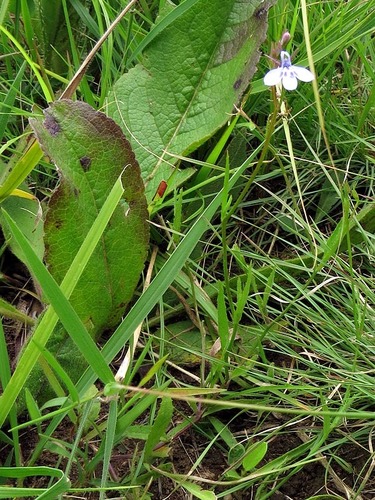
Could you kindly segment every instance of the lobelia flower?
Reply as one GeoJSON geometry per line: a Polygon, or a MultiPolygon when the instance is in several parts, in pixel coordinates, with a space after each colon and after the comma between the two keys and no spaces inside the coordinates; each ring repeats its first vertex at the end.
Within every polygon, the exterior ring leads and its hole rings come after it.
{"type": "Polygon", "coordinates": [[[285,51],[281,51],[280,55],[281,61],[281,66],[278,68],[270,70],[264,77],[264,85],[271,86],[281,83],[286,90],[295,90],[298,84],[298,80],[305,82],[311,82],[314,78],[313,72],[303,67],[292,65],[289,53],[285,51]]]}

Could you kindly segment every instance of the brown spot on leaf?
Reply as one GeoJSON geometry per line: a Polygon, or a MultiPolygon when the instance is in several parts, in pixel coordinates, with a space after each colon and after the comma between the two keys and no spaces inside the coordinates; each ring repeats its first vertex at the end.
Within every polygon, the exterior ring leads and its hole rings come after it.
{"type": "Polygon", "coordinates": [[[91,163],[91,158],[87,156],[84,156],[79,159],[80,163],[84,172],[86,172],[90,169],[91,163]]]}
{"type": "Polygon", "coordinates": [[[238,90],[240,88],[242,81],[241,77],[240,79],[236,80],[236,81],[233,86],[234,90],[238,90]]]}
{"type": "Polygon", "coordinates": [[[254,14],[254,16],[255,18],[260,20],[260,19],[264,18],[264,17],[267,13],[268,9],[264,7],[260,7],[254,14]]]}
{"type": "Polygon", "coordinates": [[[60,125],[52,115],[46,113],[45,115],[45,119],[43,123],[47,131],[53,136],[57,136],[61,129],[60,125]]]}

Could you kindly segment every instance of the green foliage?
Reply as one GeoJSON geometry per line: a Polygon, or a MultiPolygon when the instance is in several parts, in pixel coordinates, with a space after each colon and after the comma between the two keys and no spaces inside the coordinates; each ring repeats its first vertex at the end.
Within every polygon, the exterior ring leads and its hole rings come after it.
{"type": "MultiPolygon", "coordinates": [[[[43,292],[53,307],[48,308],[38,323],[37,327],[33,333],[32,342],[28,342],[17,364],[16,370],[0,397],[2,404],[0,408],[0,422],[4,422],[16,399],[26,382],[45,345],[53,332],[59,318],[64,327],[79,348],[83,356],[94,367],[97,374],[101,379],[109,382],[112,378],[109,370],[90,335],[68,300],[85,268],[107,224],[121,197],[123,190],[119,181],[112,190],[74,259],[63,281],[59,287],[19,228],[9,216],[5,214],[12,236],[23,249],[27,265],[40,284],[43,292]]],[[[38,374],[35,374],[34,385],[34,390],[46,389],[45,385],[40,387],[38,374]]],[[[76,363],[84,358],[76,356],[76,363]]],[[[70,351],[70,355],[74,356],[74,352],[70,351]]]]}
{"type": "MultiPolygon", "coordinates": [[[[0,332],[0,408],[2,464],[8,466],[0,492],[5,497],[49,495],[56,499],[56,474],[46,470],[42,488],[38,472],[47,457],[64,480],[59,494],[101,498],[151,499],[172,495],[208,499],[228,497],[261,500],[279,495],[291,497],[298,481],[306,498],[372,498],[373,454],[370,437],[373,429],[374,315],[374,115],[373,24],[374,4],[360,0],[327,2],[278,0],[267,15],[267,2],[232,0],[228,2],[138,0],[103,44],[76,91],[78,99],[100,110],[105,104],[135,149],[150,201],[161,179],[168,181],[168,192],[158,194],[149,206],[152,245],[159,248],[143,290],[128,293],[132,307],[122,318],[106,317],[115,330],[100,347],[91,338],[103,328],[99,321],[112,306],[95,309],[98,328],[90,329],[87,281],[101,285],[90,267],[91,255],[98,269],[107,252],[106,235],[111,229],[110,216],[123,206],[124,177],[116,161],[96,174],[94,185],[90,183],[86,147],[101,151],[99,130],[73,141],[74,134],[92,126],[75,112],[88,106],[64,101],[51,104],[49,118],[36,118],[46,150],[61,169],[61,185],[56,189],[56,174],[25,126],[33,107],[33,119],[57,89],[66,86],[66,68],[73,75],[87,51],[125,6],[121,0],[56,2],[56,12],[48,18],[35,10],[36,1],[14,1],[0,4],[0,90],[1,180],[2,224],[9,244],[38,280],[45,300],[50,303],[12,373],[14,336],[6,320],[0,332]],[[286,48],[294,64],[312,67],[316,80],[280,95],[262,84],[264,74],[274,63],[267,58],[286,29],[292,36],[286,48]],[[26,394],[30,421],[17,424],[16,399],[28,385],[41,351],[49,382],[58,396],[41,406],[35,390],[26,394]],[[54,357],[49,338],[59,333],[70,338],[66,354],[85,360],[79,380],[72,380],[72,371],[54,357]],[[34,223],[49,203],[46,244],[54,248],[52,262],[41,263],[34,223]],[[56,147],[60,131],[54,120],[60,105],[72,140],[56,147]],[[25,180],[41,202],[20,200],[10,195],[25,180]],[[129,345],[124,381],[113,378],[118,360],[129,345]],[[57,42],[53,30],[62,11],[68,28],[57,42]],[[73,227],[62,239],[53,226],[62,220],[73,227]],[[51,70],[57,52],[70,63],[64,68],[51,70]],[[32,436],[33,450],[25,454],[23,435],[32,436]],[[22,490],[21,464],[32,487],[22,490]],[[92,202],[107,180],[108,184],[100,196],[101,210],[92,202]],[[263,55],[256,64],[250,53],[259,49],[263,55]],[[81,241],[71,250],[76,228],[81,241]],[[85,281],[82,306],[76,298],[85,281]],[[63,200],[54,217],[52,210],[59,197],[63,200]],[[309,470],[320,471],[310,483],[309,470]],[[80,196],[89,207],[83,215],[80,196]]],[[[14,315],[18,295],[31,287],[14,281],[13,262],[3,243],[1,251],[3,289],[15,304],[2,310],[14,315]]],[[[132,229],[132,242],[142,237],[137,229],[132,229]]],[[[123,256],[114,258],[116,270],[123,256]]]]}
{"type": "Polygon", "coordinates": [[[246,88],[255,70],[259,55],[258,49],[265,36],[266,20],[264,15],[257,15],[257,10],[260,6],[266,12],[271,2],[250,1],[245,3],[235,0],[223,2],[219,0],[199,0],[191,3],[190,9],[183,2],[167,15],[174,21],[166,23],[161,31],[158,24],[153,28],[157,33],[145,47],[141,64],[136,66],[118,80],[108,98],[108,114],[116,120],[130,139],[133,148],[142,168],[142,174],[147,181],[148,198],[153,196],[161,180],[166,180],[169,184],[178,185],[186,176],[188,172],[180,179],[173,166],[180,155],[191,152],[216,132],[227,120],[233,108],[246,88]]]}
{"type": "Polygon", "coordinates": [[[38,495],[38,499],[51,500],[61,494],[67,492],[70,486],[70,482],[67,476],[60,470],[56,468],[46,467],[18,467],[13,468],[9,467],[0,467],[0,478],[10,478],[23,479],[27,477],[44,476],[57,480],[54,485],[47,489],[43,488],[17,488],[6,486],[0,486],[0,498],[24,498],[30,496],[34,496],[38,495]]]}
{"type": "MultiPolygon", "coordinates": [[[[41,206],[37,199],[28,199],[16,196],[9,196],[2,204],[2,208],[7,212],[22,230],[25,236],[31,244],[39,258],[43,258],[45,249],[44,242],[44,229],[41,206]]],[[[14,239],[12,241],[6,220],[0,212],[0,222],[5,236],[14,254],[24,263],[23,247],[18,246],[14,239]]]]}
{"type": "MultiPolygon", "coordinates": [[[[104,232],[71,296],[71,302],[77,314],[92,337],[97,339],[106,329],[117,325],[127,304],[131,300],[146,258],[148,247],[147,207],[138,165],[128,143],[115,123],[104,115],[93,110],[86,104],[60,100],[46,110],[44,119],[29,120],[46,154],[55,161],[62,175],[59,187],[50,199],[45,224],[46,263],[56,282],[61,283],[118,178],[122,180],[126,205],[120,204],[113,212],[108,228],[104,232]]],[[[75,353],[74,345],[61,327],[50,337],[50,342],[46,347],[59,359],[73,381],[77,381],[82,371],[82,363],[75,353]]],[[[38,384],[39,374],[31,378],[38,384]]]]}
{"type": "MultiPolygon", "coordinates": [[[[12,2],[10,12],[17,18],[20,12],[24,23],[25,37],[26,43],[34,58],[43,61],[44,68],[53,72],[64,75],[67,73],[70,62],[67,56],[70,52],[72,46],[77,44],[82,43],[84,25],[80,22],[80,18],[77,11],[71,2],[63,2],[60,0],[23,0],[12,2]]],[[[85,0],[80,3],[85,7],[85,0]]]]}
{"type": "Polygon", "coordinates": [[[29,120],[45,152],[57,165],[61,173],[61,182],[49,202],[45,223],[46,260],[49,270],[59,284],[63,280],[73,260],[117,179],[121,177],[124,188],[124,201],[115,210],[99,244],[95,250],[71,298],[71,302],[94,338],[105,329],[112,327],[118,323],[126,305],[131,299],[143,268],[148,249],[148,225],[146,221],[148,215],[143,183],[140,177],[140,170],[130,146],[117,125],[103,114],[96,112],[86,104],[71,101],[59,100],[45,111],[45,118],[29,120]]]}
{"type": "Polygon", "coordinates": [[[252,446],[250,446],[245,457],[244,457],[242,461],[242,465],[247,472],[251,470],[257,466],[265,456],[267,452],[268,448],[267,443],[263,442],[262,443],[258,443],[252,446]]]}
{"type": "Polygon", "coordinates": [[[166,431],[170,424],[173,412],[173,408],[172,401],[168,398],[163,398],[161,402],[158,414],[148,435],[147,440],[145,444],[144,451],[144,460],[146,463],[151,461],[152,457],[154,453],[154,449],[165,437],[166,431]]]}

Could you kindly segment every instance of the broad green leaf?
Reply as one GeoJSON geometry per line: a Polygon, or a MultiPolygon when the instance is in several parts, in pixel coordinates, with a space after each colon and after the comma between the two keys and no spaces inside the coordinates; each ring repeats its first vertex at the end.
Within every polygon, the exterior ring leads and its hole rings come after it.
{"type": "MultiPolygon", "coordinates": [[[[45,112],[45,117],[29,120],[46,154],[56,163],[61,174],[60,185],[50,200],[45,225],[46,261],[50,272],[57,282],[61,283],[116,181],[121,175],[124,188],[124,200],[116,208],[78,283],[71,296],[71,303],[92,338],[98,338],[103,331],[116,325],[124,312],[127,303],[131,300],[147,255],[149,231],[147,221],[148,215],[143,183],[138,166],[130,146],[117,125],[102,113],[95,111],[86,103],[61,100],[52,104],[45,112]]],[[[48,351],[59,355],[59,361],[73,380],[77,380],[84,367],[83,358],[59,324],[47,345],[48,351]]]]}
{"type": "MultiPolygon", "coordinates": [[[[184,264],[192,252],[199,240],[207,229],[207,222],[213,218],[220,205],[223,194],[223,190],[221,190],[201,214],[173,252],[150,284],[146,291],[142,294],[103,348],[102,352],[109,363],[123,347],[125,342],[127,342],[135,329],[144,319],[147,315],[158,302],[159,298],[164,294],[172,282],[179,274],[184,264]]],[[[260,145],[239,169],[235,171],[229,182],[229,189],[232,189],[238,180],[251,163],[260,150],[260,145]]],[[[84,394],[88,388],[95,379],[93,375],[92,370],[88,370],[78,383],[80,394],[84,394]]],[[[1,407],[0,409],[0,425],[1,423],[1,407]]]]}
{"type": "Polygon", "coordinates": [[[71,297],[72,304],[87,328],[95,338],[105,329],[117,324],[133,294],[143,268],[148,249],[149,230],[147,220],[148,215],[143,183],[140,176],[139,167],[128,142],[117,125],[102,113],[95,111],[85,103],[62,100],[54,103],[46,110],[44,119],[31,119],[30,122],[45,152],[57,165],[61,174],[61,184],[50,200],[45,225],[46,260],[50,272],[57,282],[61,283],[84,239],[116,181],[123,171],[124,202],[117,207],[104,233],[71,297]]]}
{"type": "MultiPolygon", "coordinates": [[[[221,204],[223,191],[222,189],[205,209],[182,240],[150,284],[147,290],[143,293],[103,348],[102,352],[105,359],[109,362],[122,350],[124,345],[129,339],[136,328],[158,302],[161,295],[163,295],[173,281],[179,274],[184,264],[207,228],[207,222],[213,218],[221,204]]],[[[229,181],[229,189],[232,189],[257,155],[258,155],[262,146],[259,146],[241,166],[234,172],[229,181]]],[[[84,395],[96,378],[94,371],[91,366],[83,375],[76,385],[81,397],[84,395]]],[[[120,423],[119,419],[117,432],[121,437],[125,431],[139,415],[131,415],[127,412],[120,423]]],[[[3,406],[7,404],[7,408],[0,407],[0,426],[11,407],[5,398],[3,406]]],[[[63,416],[57,414],[48,428],[49,433],[56,428],[63,416]]],[[[46,440],[42,438],[33,455],[36,456],[42,451],[46,440]]],[[[151,396],[145,396],[137,406],[144,403],[142,401],[151,396]]]]}
{"type": "MultiPolygon", "coordinates": [[[[0,398],[0,421],[6,417],[15,400],[26,382],[35,389],[34,395],[46,386],[40,383],[40,374],[35,372],[29,377],[31,371],[38,359],[41,350],[51,336],[59,318],[80,350],[82,355],[94,368],[99,377],[108,382],[112,379],[112,373],[103,359],[95,343],[67,299],[71,295],[101,236],[123,193],[123,189],[119,179],[105,203],[80,249],[77,253],[67,274],[59,287],[37,255],[26,238],[8,214],[4,213],[10,231],[19,246],[23,248],[27,266],[36,277],[45,295],[53,307],[49,307],[39,321],[37,327],[23,350],[12,377],[0,398]]],[[[68,358],[77,375],[80,369],[80,364],[77,360],[76,348],[71,346],[68,358]]]]}
{"type": "MultiPolygon", "coordinates": [[[[193,325],[190,320],[184,320],[179,322],[175,322],[168,325],[163,333],[163,342],[165,342],[168,354],[168,359],[180,365],[186,365],[191,366],[199,364],[202,360],[202,356],[206,356],[206,354],[212,348],[212,342],[209,338],[205,339],[206,348],[204,353],[202,353],[202,335],[198,328],[193,325]]],[[[156,331],[155,341],[157,345],[159,343],[160,331],[156,331]]]]}
{"type": "MultiPolygon", "coordinates": [[[[52,334],[59,318],[83,355],[94,369],[98,377],[108,383],[112,378],[112,374],[96,345],[68,301],[104,231],[108,224],[112,215],[123,195],[124,191],[120,176],[112,190],[74,259],[63,281],[59,287],[15,223],[8,217],[8,224],[12,232],[12,237],[19,241],[19,245],[23,248],[27,266],[31,269],[40,284],[46,297],[50,299],[52,305],[46,311],[32,334],[32,341],[27,342],[10,381],[6,386],[3,393],[0,397],[0,422],[3,422],[26,382],[30,382],[29,375],[38,359],[40,354],[40,348],[45,345],[52,334]]],[[[81,396],[85,398],[91,388],[91,384],[81,396]]],[[[36,376],[36,382],[40,388],[40,381],[36,376]]]]}
{"type": "Polygon", "coordinates": [[[108,114],[118,122],[128,136],[142,169],[142,175],[147,181],[147,195],[152,196],[162,178],[172,184],[179,179],[170,179],[176,159],[172,155],[181,155],[192,151],[218,130],[228,119],[255,71],[259,55],[258,48],[265,38],[267,13],[272,1],[252,0],[198,0],[187,11],[183,3],[168,15],[177,17],[170,23],[164,21],[166,27],[157,34],[145,48],[142,62],[120,78],[108,98],[108,114]],[[178,9],[185,9],[180,16],[175,15],[178,9]]]}
{"type": "Polygon", "coordinates": [[[240,459],[244,454],[245,450],[244,446],[240,443],[237,443],[234,447],[229,450],[228,455],[228,462],[230,465],[234,464],[240,460],[240,459]]]}

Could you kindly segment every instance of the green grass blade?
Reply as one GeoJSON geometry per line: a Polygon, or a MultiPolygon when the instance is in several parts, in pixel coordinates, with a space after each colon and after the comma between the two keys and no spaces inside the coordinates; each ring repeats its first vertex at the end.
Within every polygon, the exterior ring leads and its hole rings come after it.
{"type": "Polygon", "coordinates": [[[18,310],[17,308],[10,304],[6,301],[4,299],[0,298],[0,315],[14,320],[23,322],[28,325],[34,325],[36,321],[32,319],[32,318],[18,310]]]}
{"type": "MultiPolygon", "coordinates": [[[[95,371],[104,380],[108,381],[112,380],[112,374],[88,333],[67,300],[74,288],[122,195],[123,191],[121,179],[118,179],[74,260],[64,280],[59,288],[16,225],[8,218],[9,224],[15,237],[17,237],[24,248],[28,250],[27,256],[30,265],[42,286],[45,294],[55,306],[56,312],[64,317],[65,325],[72,333],[73,338],[84,352],[91,359],[90,364],[95,367],[95,371]]],[[[38,358],[40,351],[31,341],[26,347],[13,376],[9,384],[0,398],[0,424],[1,426],[38,358]]],[[[48,308],[34,334],[34,338],[40,346],[44,346],[58,320],[58,316],[52,308],[48,308]]]]}
{"type": "Polygon", "coordinates": [[[173,407],[172,402],[170,398],[163,398],[161,402],[158,414],[152,426],[147,439],[144,449],[144,460],[146,463],[150,461],[153,455],[153,451],[157,444],[161,442],[166,431],[172,419],[173,411],[173,407]]]}
{"type": "Polygon", "coordinates": [[[31,143],[25,152],[21,157],[5,180],[4,184],[0,186],[0,202],[9,196],[15,189],[19,187],[41,159],[43,155],[40,146],[35,140],[31,140],[31,143]]]}
{"type": "Polygon", "coordinates": [[[25,498],[36,497],[41,500],[55,500],[59,495],[67,492],[70,486],[70,482],[63,472],[58,469],[50,467],[17,467],[13,468],[9,467],[4,467],[0,468],[0,477],[8,479],[11,478],[23,479],[27,477],[40,476],[45,476],[59,479],[52,487],[47,490],[39,488],[17,488],[4,486],[0,486],[0,498],[25,498]]]}
{"type": "Polygon", "coordinates": [[[49,102],[53,101],[53,96],[50,92],[50,90],[47,86],[36,64],[31,59],[26,51],[23,47],[18,41],[5,27],[0,24],[0,29],[9,39],[13,43],[17,49],[22,55],[27,62],[30,68],[35,75],[37,79],[44,94],[46,101],[49,102]]]}
{"type": "MultiPolygon", "coordinates": [[[[112,400],[110,403],[108,419],[106,434],[104,455],[103,460],[103,466],[101,482],[101,487],[105,488],[107,484],[107,480],[111,457],[114,444],[115,433],[117,420],[117,404],[118,404],[116,400],[112,400]]],[[[100,493],[100,500],[105,500],[104,492],[103,489],[100,493]]]]}
{"type": "MultiPolygon", "coordinates": [[[[223,189],[219,192],[197,220],[185,236],[166,262],[143,295],[139,299],[129,312],[124,320],[111,337],[111,338],[104,347],[102,352],[107,362],[111,361],[123,347],[132,335],[134,331],[152,309],[174,280],[198,242],[206,230],[209,222],[215,214],[222,201],[223,189]]],[[[91,368],[84,375],[78,383],[80,394],[84,394],[96,378],[91,368]]],[[[229,189],[233,188],[256,154],[261,145],[246,162],[234,173],[229,181],[229,189]]]]}
{"type": "Polygon", "coordinates": [[[0,8],[0,25],[4,23],[4,20],[6,16],[8,9],[10,1],[11,0],[2,0],[2,2],[0,8]]]}
{"type": "Polygon", "coordinates": [[[0,107],[0,140],[2,140],[4,135],[5,130],[10,117],[10,113],[5,112],[13,106],[18,93],[21,82],[24,76],[26,65],[26,61],[24,61],[15,78],[14,82],[12,82],[11,86],[0,107]]]}

